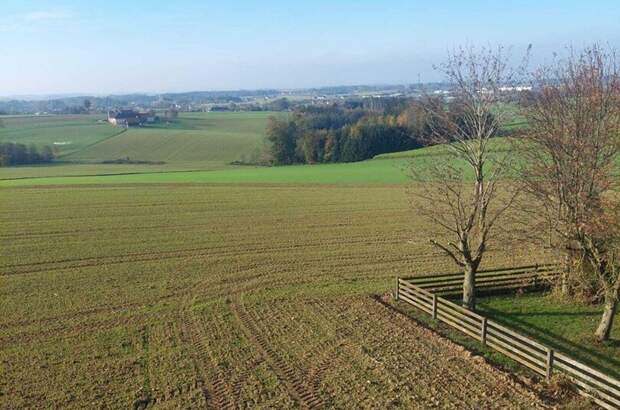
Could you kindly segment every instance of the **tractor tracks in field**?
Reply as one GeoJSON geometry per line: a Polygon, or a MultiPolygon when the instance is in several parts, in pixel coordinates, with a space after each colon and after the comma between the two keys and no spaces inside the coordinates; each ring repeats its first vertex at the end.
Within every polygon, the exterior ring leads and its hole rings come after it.
{"type": "Polygon", "coordinates": [[[199,383],[203,395],[208,407],[218,409],[234,409],[234,403],[230,401],[233,396],[230,388],[227,384],[216,363],[209,348],[201,338],[197,331],[197,325],[195,321],[191,316],[190,312],[182,312],[181,325],[182,332],[191,346],[191,354],[198,371],[199,383]]]}
{"type": "Polygon", "coordinates": [[[474,406],[485,408],[502,408],[508,404],[515,404],[513,408],[544,408],[528,388],[515,382],[508,375],[473,357],[461,347],[426,328],[417,326],[407,315],[397,310],[374,294],[359,300],[355,306],[332,304],[319,300],[307,304],[324,322],[338,322],[348,340],[343,346],[346,352],[344,356],[350,356],[346,363],[361,361],[367,363],[381,375],[382,383],[394,391],[406,390],[413,385],[400,376],[405,372],[418,383],[434,384],[435,392],[430,394],[428,390],[418,390],[414,387],[410,394],[418,404],[426,403],[429,407],[434,406],[437,397],[442,396],[446,407],[459,408],[474,406]],[[501,388],[506,396],[497,401],[491,399],[492,392],[501,388]],[[400,349],[401,345],[408,345],[409,349],[400,349]],[[367,320],[356,320],[361,315],[367,320]],[[434,371],[429,374],[429,368],[434,371]]]}
{"type": "Polygon", "coordinates": [[[259,324],[247,311],[241,302],[237,300],[231,304],[231,308],[243,332],[251,343],[255,346],[272,368],[278,377],[286,387],[290,395],[297,400],[302,408],[311,409],[318,409],[324,407],[323,401],[316,392],[314,386],[309,386],[297,372],[288,364],[282,358],[271,346],[264,336],[259,324]]]}
{"type": "MultiPolygon", "coordinates": [[[[106,255],[72,258],[64,258],[55,260],[37,261],[0,265],[1,276],[27,274],[53,270],[61,270],[130,263],[155,261],[193,257],[223,258],[232,256],[239,257],[239,247],[235,246],[208,246],[180,249],[175,249],[158,251],[136,252],[114,255],[106,255]]],[[[248,255],[269,252],[285,253],[299,249],[320,249],[331,244],[340,244],[342,239],[338,238],[328,242],[296,244],[271,247],[258,244],[251,247],[245,247],[243,253],[248,255]]],[[[439,254],[434,252],[394,259],[389,261],[409,262],[413,261],[418,262],[435,259],[439,254]]],[[[359,262],[359,255],[342,255],[337,258],[340,262],[364,264],[368,261],[359,262]]],[[[347,239],[349,245],[356,243],[361,244],[370,242],[367,238],[347,239]]]]}
{"type": "Polygon", "coordinates": [[[260,365],[264,362],[264,358],[262,357],[257,357],[251,360],[248,364],[242,371],[237,373],[234,377],[231,378],[231,384],[234,396],[237,401],[241,401],[242,397],[242,390],[251,373],[260,365]]]}
{"type": "Polygon", "coordinates": [[[143,400],[142,403],[134,403],[134,408],[139,408],[146,409],[155,407],[156,405],[175,400],[178,400],[194,393],[202,395],[205,400],[204,391],[204,386],[202,381],[197,380],[192,383],[177,387],[166,392],[155,395],[143,400]]]}
{"type": "Polygon", "coordinates": [[[251,376],[261,364],[265,362],[264,357],[258,352],[248,353],[243,367],[238,367],[233,370],[221,363],[226,361],[225,357],[218,357],[215,349],[217,345],[228,343],[232,340],[222,339],[222,335],[231,335],[231,329],[216,316],[200,317],[194,315],[187,307],[182,313],[181,325],[182,333],[186,342],[190,346],[190,350],[204,398],[209,408],[222,409],[229,409],[240,408],[243,401],[243,390],[251,376]]]}
{"type": "Polygon", "coordinates": [[[322,390],[322,385],[326,374],[341,358],[340,345],[334,345],[330,342],[323,342],[318,348],[313,349],[312,353],[316,353],[317,360],[314,363],[310,368],[308,372],[308,379],[311,384],[314,391],[318,393],[322,390]]]}

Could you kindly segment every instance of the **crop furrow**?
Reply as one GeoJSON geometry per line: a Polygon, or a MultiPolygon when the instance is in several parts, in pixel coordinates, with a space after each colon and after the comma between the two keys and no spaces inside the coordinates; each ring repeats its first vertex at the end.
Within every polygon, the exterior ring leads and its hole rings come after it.
{"type": "Polygon", "coordinates": [[[196,324],[189,312],[185,312],[182,316],[182,331],[186,336],[191,346],[192,357],[199,373],[199,380],[202,385],[202,392],[207,403],[214,409],[226,409],[233,408],[233,404],[229,400],[232,396],[225,382],[213,362],[211,353],[206,345],[201,339],[199,332],[196,328],[196,324]]]}
{"type": "Polygon", "coordinates": [[[288,389],[290,395],[300,402],[300,405],[304,408],[314,409],[323,407],[322,400],[315,394],[313,390],[308,388],[304,382],[296,373],[293,368],[289,366],[271,346],[261,333],[255,320],[247,312],[241,302],[238,301],[232,304],[232,309],[242,329],[250,341],[258,348],[272,367],[278,376],[288,389]]]}

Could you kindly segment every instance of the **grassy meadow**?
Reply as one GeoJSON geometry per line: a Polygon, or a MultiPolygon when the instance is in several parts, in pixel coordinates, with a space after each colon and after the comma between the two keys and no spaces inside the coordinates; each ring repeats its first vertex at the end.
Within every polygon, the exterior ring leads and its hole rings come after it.
{"type": "Polygon", "coordinates": [[[0,168],[0,180],[43,177],[78,176],[164,172],[184,170],[207,170],[231,168],[230,163],[234,161],[254,161],[263,151],[265,129],[269,116],[279,114],[267,112],[248,112],[244,113],[181,113],[177,121],[138,128],[123,129],[108,124],[101,115],[53,116],[1,116],[0,142],[13,142],[39,146],[50,145],[56,150],[57,161],[50,165],[25,166],[6,168],[0,168]],[[135,163],[107,164],[102,162],[128,158],[132,161],[148,163],[135,163]]]}
{"type": "MultiPolygon", "coordinates": [[[[61,159],[75,163],[0,169],[0,364],[0,408],[320,408],[546,408],[535,392],[538,385],[524,385],[458,346],[385,306],[386,296],[393,288],[396,276],[455,270],[451,263],[428,244],[434,229],[410,209],[405,169],[411,161],[421,167],[441,155],[441,147],[384,156],[358,163],[261,168],[228,164],[251,154],[263,143],[263,129],[269,113],[183,114],[180,123],[127,131],[115,136],[87,136],[81,149],[68,152],[61,159]],[[98,163],[119,157],[167,162],[163,165],[98,163]]],[[[484,266],[507,266],[538,261],[543,257],[534,248],[493,245],[484,266]]]]}
{"type": "Polygon", "coordinates": [[[578,302],[568,303],[551,294],[532,293],[520,295],[516,297],[510,295],[502,296],[492,296],[481,298],[479,302],[479,308],[481,313],[517,330],[523,334],[531,336],[545,344],[559,350],[616,378],[620,379],[620,318],[616,318],[615,326],[609,343],[601,343],[594,341],[593,335],[600,319],[600,307],[582,304],[578,302]]]}
{"type": "Polygon", "coordinates": [[[11,142],[29,145],[33,144],[38,147],[48,145],[54,148],[60,158],[122,133],[123,129],[114,127],[104,121],[105,117],[101,115],[68,115],[58,116],[46,115],[36,116],[24,115],[22,116],[0,116],[0,142],[11,142]]]}
{"type": "MultiPolygon", "coordinates": [[[[446,157],[446,147],[436,146],[417,150],[378,155],[374,159],[361,162],[289,166],[283,167],[262,167],[243,165],[231,165],[232,161],[239,160],[250,161],[258,156],[263,148],[265,125],[270,113],[185,113],[179,123],[161,127],[133,129],[61,159],[75,161],[71,163],[62,162],[46,166],[0,168],[0,186],[130,183],[246,183],[343,184],[407,184],[410,180],[408,176],[410,167],[423,169],[430,164],[446,157]],[[135,160],[167,162],[164,164],[103,164],[95,162],[126,157],[135,160]],[[240,118],[245,120],[233,127],[231,126],[240,118]]],[[[501,156],[509,147],[510,142],[498,137],[491,149],[501,156]]]]}
{"type": "MultiPolygon", "coordinates": [[[[409,181],[406,172],[409,161],[405,159],[396,160],[373,160],[361,162],[341,164],[299,165],[283,167],[255,167],[249,166],[223,167],[219,169],[205,170],[178,171],[174,169],[155,171],[144,166],[136,168],[121,166],[124,172],[115,174],[113,167],[102,168],[96,167],[79,168],[85,172],[95,172],[91,174],[83,174],[42,177],[33,176],[26,179],[22,177],[10,179],[0,179],[0,186],[58,185],[67,184],[80,185],[84,184],[155,183],[290,183],[308,184],[310,183],[331,184],[404,184],[409,181]],[[104,174],[104,168],[110,174],[104,174]]],[[[37,171],[42,172],[41,168],[37,167],[37,171]]]]}
{"type": "Polygon", "coordinates": [[[245,112],[241,113],[182,113],[178,121],[168,124],[164,123],[140,128],[129,128],[127,132],[62,158],[69,161],[94,162],[128,157],[133,160],[148,161],[161,161],[172,164],[187,165],[203,168],[212,164],[225,165],[235,160],[256,155],[262,148],[267,118],[275,113],[263,112],[245,112]]]}

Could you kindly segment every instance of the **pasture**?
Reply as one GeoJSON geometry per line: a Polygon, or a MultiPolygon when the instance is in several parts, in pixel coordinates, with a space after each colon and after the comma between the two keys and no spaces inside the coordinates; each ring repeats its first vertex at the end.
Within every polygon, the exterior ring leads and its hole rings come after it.
{"type": "Polygon", "coordinates": [[[83,164],[79,169],[73,168],[73,172],[67,175],[64,165],[58,171],[51,167],[47,173],[44,167],[32,167],[28,170],[22,169],[0,169],[0,186],[56,185],[69,184],[77,185],[88,184],[151,183],[239,183],[243,184],[266,183],[311,184],[389,184],[405,185],[410,181],[408,174],[412,166],[421,169],[444,156],[445,152],[437,147],[431,147],[409,152],[381,155],[371,160],[358,162],[308,165],[297,165],[281,167],[228,166],[207,170],[177,170],[172,166],[129,165],[107,166],[100,165],[90,166],[83,164]]]}
{"type": "Polygon", "coordinates": [[[109,139],[63,158],[70,161],[91,162],[129,157],[133,160],[152,161],[163,161],[167,163],[192,165],[202,168],[210,164],[225,165],[240,158],[255,155],[262,147],[267,118],[274,113],[264,112],[243,112],[241,113],[183,113],[178,120],[170,124],[165,123],[139,128],[129,128],[126,133],[109,139]]]}
{"type": "Polygon", "coordinates": [[[481,313],[536,339],[560,351],[567,352],[582,362],[594,367],[617,379],[620,378],[620,350],[616,341],[620,339],[620,318],[616,318],[616,323],[611,336],[612,341],[608,343],[593,343],[592,336],[600,319],[600,308],[579,302],[569,303],[560,300],[552,295],[535,293],[522,295],[518,297],[504,296],[497,296],[481,298],[479,302],[479,308],[481,313]]]}
{"type": "Polygon", "coordinates": [[[120,134],[124,129],[114,127],[103,121],[105,117],[101,115],[97,115],[33,116],[0,116],[0,142],[12,142],[41,147],[47,145],[52,146],[60,157],[73,153],[111,137],[120,134]]]}
{"type": "Polygon", "coordinates": [[[13,142],[38,146],[51,145],[57,152],[57,163],[50,166],[25,166],[9,168],[0,168],[0,180],[8,179],[59,176],[101,175],[188,170],[206,170],[230,168],[230,161],[255,161],[263,150],[264,132],[268,117],[276,113],[264,112],[245,112],[241,113],[182,113],[177,121],[124,130],[103,122],[103,115],[48,116],[19,116],[1,117],[0,142],[13,142]],[[155,164],[106,164],[102,162],[127,158],[133,161],[151,161],[155,164]]]}
{"type": "MultiPolygon", "coordinates": [[[[247,143],[245,158],[256,154],[263,137],[258,130],[259,121],[253,116],[257,113],[226,113],[216,115],[224,117],[250,116],[256,135],[242,137],[235,130],[238,139],[223,136],[221,140],[225,147],[210,153],[209,147],[215,146],[209,135],[197,134],[190,137],[177,136],[177,142],[186,137],[205,140],[175,154],[178,159],[162,165],[126,164],[58,164],[51,166],[0,168],[0,186],[49,185],[69,184],[78,185],[86,184],[153,183],[241,183],[245,184],[262,183],[325,184],[405,184],[410,181],[408,176],[411,165],[421,170],[447,155],[444,147],[436,146],[410,151],[379,155],[373,159],[359,162],[276,167],[230,166],[239,144],[247,143]],[[202,155],[206,158],[214,154],[213,160],[196,161],[202,155]]],[[[127,147],[139,141],[140,149],[146,152],[149,142],[167,138],[164,133],[153,135],[150,128],[132,130],[96,145],[78,154],[86,161],[90,151],[97,151],[97,156],[104,158],[107,145],[127,147]]],[[[109,158],[127,156],[146,159],[169,158],[162,155],[149,154],[129,156],[129,150],[119,150],[114,155],[106,154],[109,158]]],[[[508,149],[510,143],[501,138],[493,142],[493,151],[500,155],[508,149]]],[[[265,121],[269,117],[264,113],[258,113],[258,117],[265,121]]],[[[166,150],[173,156],[171,147],[167,146],[166,150]]]]}
{"type": "MultiPolygon", "coordinates": [[[[143,166],[136,168],[120,166],[125,172],[121,174],[115,173],[113,168],[106,168],[113,172],[107,175],[83,174],[42,177],[33,176],[27,179],[22,178],[0,179],[0,186],[56,185],[63,184],[83,185],[81,184],[158,183],[286,183],[306,184],[311,183],[334,184],[405,184],[408,180],[406,171],[409,161],[405,159],[391,160],[372,160],[363,162],[313,165],[299,165],[283,167],[253,167],[249,166],[227,167],[211,170],[179,171],[170,171],[160,170],[155,172],[147,167],[143,166]]],[[[81,168],[89,172],[103,173],[102,169],[98,166],[94,168],[81,168]]],[[[42,172],[41,168],[37,166],[37,171],[42,172]]]]}

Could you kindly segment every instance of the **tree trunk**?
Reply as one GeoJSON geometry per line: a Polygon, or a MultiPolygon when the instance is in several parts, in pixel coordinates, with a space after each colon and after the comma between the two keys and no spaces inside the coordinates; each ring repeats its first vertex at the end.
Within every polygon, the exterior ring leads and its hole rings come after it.
{"type": "Polygon", "coordinates": [[[567,246],[567,252],[564,258],[564,268],[562,272],[561,279],[561,295],[565,297],[569,296],[569,275],[572,268],[571,261],[571,257],[569,248],[567,246]]]}
{"type": "Polygon", "coordinates": [[[562,271],[561,282],[561,295],[565,297],[569,296],[569,277],[568,279],[569,274],[567,270],[562,271]]]}
{"type": "Polygon", "coordinates": [[[569,298],[573,295],[575,284],[574,275],[577,269],[583,269],[579,262],[582,257],[583,245],[576,239],[570,239],[566,246],[564,261],[564,268],[561,279],[561,293],[564,298],[569,298]]]}
{"type": "Polygon", "coordinates": [[[476,268],[468,263],[465,267],[464,275],[463,290],[463,298],[462,303],[463,307],[473,311],[475,310],[475,280],[476,268]]]}
{"type": "Polygon", "coordinates": [[[618,302],[618,288],[616,285],[614,288],[607,292],[605,294],[604,310],[598,327],[595,333],[596,338],[600,341],[605,341],[609,339],[611,332],[613,323],[617,308],[618,302]]]}

